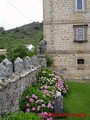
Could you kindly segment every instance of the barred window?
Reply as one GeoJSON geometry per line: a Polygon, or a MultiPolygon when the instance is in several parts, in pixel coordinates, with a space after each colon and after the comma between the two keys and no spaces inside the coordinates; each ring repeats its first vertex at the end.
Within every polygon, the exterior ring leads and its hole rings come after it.
{"type": "Polygon", "coordinates": [[[84,64],[84,59],[77,59],[77,64],[84,64]]]}
{"type": "Polygon", "coordinates": [[[73,25],[74,29],[74,41],[79,42],[83,42],[87,41],[87,26],[89,25],[73,25]]]}
{"type": "Polygon", "coordinates": [[[85,28],[76,28],[76,37],[77,41],[81,41],[85,40],[85,28]]]}

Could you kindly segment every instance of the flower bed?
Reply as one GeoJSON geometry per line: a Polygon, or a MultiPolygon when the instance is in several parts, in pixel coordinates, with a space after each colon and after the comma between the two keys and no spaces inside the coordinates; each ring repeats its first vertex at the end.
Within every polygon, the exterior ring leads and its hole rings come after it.
{"type": "Polygon", "coordinates": [[[46,68],[42,68],[42,70],[38,73],[37,78],[37,83],[36,83],[33,85],[27,88],[25,92],[23,94],[20,100],[20,106],[21,110],[23,110],[25,112],[32,113],[36,113],[43,118],[45,118],[47,120],[52,120],[52,118],[51,117],[47,117],[47,113],[54,112],[54,98],[55,94],[59,91],[61,92],[63,96],[66,95],[68,88],[65,84],[65,81],[62,79],[61,78],[55,71],[52,71],[46,68]]]}

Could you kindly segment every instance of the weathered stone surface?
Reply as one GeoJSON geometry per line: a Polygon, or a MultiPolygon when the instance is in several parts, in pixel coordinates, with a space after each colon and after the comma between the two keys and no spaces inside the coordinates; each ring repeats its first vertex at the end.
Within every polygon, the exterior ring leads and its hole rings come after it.
{"type": "Polygon", "coordinates": [[[47,66],[47,62],[45,58],[42,58],[41,63],[42,66],[46,67],[47,66]]]}
{"type": "Polygon", "coordinates": [[[18,57],[14,62],[14,67],[16,75],[17,74],[21,73],[24,69],[24,64],[22,59],[18,57]]]}
{"type": "Polygon", "coordinates": [[[16,74],[14,74],[12,75],[12,63],[7,59],[4,60],[0,65],[0,114],[3,114],[17,111],[18,109],[19,111],[19,99],[23,92],[26,88],[26,87],[30,85],[36,81],[36,76],[35,78],[37,71],[38,73],[41,69],[41,65],[38,65],[37,59],[38,58],[34,56],[33,60],[34,64],[32,65],[36,67],[33,67],[33,69],[26,71],[26,67],[27,68],[29,69],[31,66],[31,61],[29,57],[26,57],[25,61],[23,63],[23,60],[18,57],[15,61],[14,64],[14,69],[16,74]],[[13,76],[10,77],[8,76],[11,75],[13,76]],[[24,66],[25,64],[25,68],[24,70],[24,66]],[[36,65],[38,66],[35,66],[36,65]],[[11,73],[8,73],[9,72],[11,73]]]}
{"type": "Polygon", "coordinates": [[[4,74],[6,74],[6,77],[8,77],[12,75],[13,73],[13,67],[12,62],[10,62],[6,57],[2,62],[1,64],[5,66],[5,68],[3,67],[5,69],[4,72],[3,70],[4,74]]]}
{"type": "Polygon", "coordinates": [[[43,3],[44,20],[43,21],[43,30],[44,34],[43,39],[47,41],[47,52],[51,54],[54,59],[54,65],[59,68],[66,71],[65,72],[63,75],[64,75],[66,79],[85,79],[89,80],[90,78],[90,61],[89,63],[90,57],[90,34],[89,36],[90,30],[90,0],[85,0],[83,6],[84,4],[85,10],[80,11],[76,10],[76,5],[75,0],[44,0],[43,3]],[[78,26],[79,28],[79,25],[83,27],[87,26],[87,28],[85,30],[85,36],[83,37],[87,37],[84,39],[88,41],[87,42],[83,41],[84,42],[74,42],[75,38],[75,30],[74,25],[78,26]],[[83,66],[82,64],[81,66],[77,64],[77,59],[84,59],[85,62],[83,66]],[[66,73],[67,71],[67,75],[66,73]]]}
{"type": "Polygon", "coordinates": [[[24,65],[26,70],[31,70],[32,66],[32,62],[30,58],[27,56],[24,61],[24,65]]]}
{"type": "Polygon", "coordinates": [[[37,66],[38,66],[38,58],[35,56],[33,56],[31,60],[32,61],[32,65],[37,66]]]}
{"type": "MultiPolygon", "coordinates": [[[[19,99],[23,92],[27,87],[28,86],[35,82],[36,80],[35,75],[36,77],[37,69],[39,69],[38,67],[34,69],[28,72],[27,71],[25,75],[25,72],[23,76],[14,75],[16,76],[14,77],[12,82],[11,82],[4,88],[0,89],[0,114],[3,114],[17,111],[18,109],[19,111],[19,99]]],[[[2,81],[1,84],[3,84],[2,81]]]]}
{"type": "Polygon", "coordinates": [[[55,113],[59,113],[57,114],[62,113],[63,113],[63,95],[62,97],[61,92],[58,92],[55,97],[54,108],[55,113]]]}
{"type": "Polygon", "coordinates": [[[6,76],[6,67],[2,64],[0,64],[0,78],[3,78],[1,77],[5,78],[6,76]]]}

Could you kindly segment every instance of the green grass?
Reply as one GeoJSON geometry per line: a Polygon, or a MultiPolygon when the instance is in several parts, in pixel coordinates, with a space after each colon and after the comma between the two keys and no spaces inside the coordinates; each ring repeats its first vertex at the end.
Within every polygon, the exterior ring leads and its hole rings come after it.
{"type": "Polygon", "coordinates": [[[90,120],[90,83],[86,83],[74,82],[67,82],[68,86],[69,86],[69,90],[68,93],[64,98],[64,107],[66,111],[66,113],[70,114],[71,115],[73,113],[78,114],[82,113],[86,113],[87,115],[87,117],[74,117],[70,116],[65,119],[66,120],[75,120],[73,119],[78,120],[90,120]]]}

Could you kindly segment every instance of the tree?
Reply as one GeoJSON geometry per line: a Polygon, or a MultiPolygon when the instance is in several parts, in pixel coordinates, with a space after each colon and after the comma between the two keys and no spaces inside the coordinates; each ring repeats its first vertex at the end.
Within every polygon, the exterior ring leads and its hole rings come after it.
{"type": "Polygon", "coordinates": [[[12,47],[7,50],[7,53],[8,59],[12,61],[13,63],[17,57],[19,57],[23,59],[23,58],[27,56],[28,52],[27,48],[23,45],[21,44],[18,45],[13,47],[12,47]]]}

